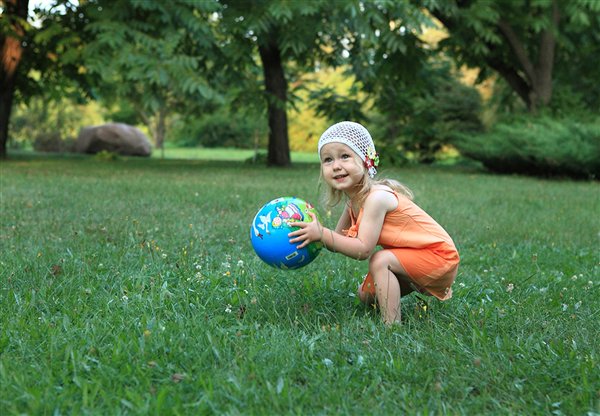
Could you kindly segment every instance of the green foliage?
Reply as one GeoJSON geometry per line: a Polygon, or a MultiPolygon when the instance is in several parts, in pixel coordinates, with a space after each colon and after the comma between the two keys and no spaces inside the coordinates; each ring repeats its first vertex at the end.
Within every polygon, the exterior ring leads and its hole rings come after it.
{"type": "Polygon", "coordinates": [[[258,117],[253,117],[243,113],[233,112],[224,107],[216,112],[203,115],[199,117],[188,117],[177,122],[173,132],[173,140],[176,145],[188,147],[194,147],[198,146],[211,148],[218,147],[231,147],[243,149],[251,149],[265,146],[267,129],[264,118],[258,117]]]}
{"type": "Polygon", "coordinates": [[[71,152],[74,150],[75,140],[74,138],[63,139],[58,131],[53,133],[41,134],[37,135],[33,142],[33,150],[40,152],[57,152],[62,153],[67,152],[71,152]]]}
{"type": "Polygon", "coordinates": [[[404,151],[412,154],[419,163],[431,163],[435,161],[439,152],[446,146],[451,143],[454,136],[461,133],[478,133],[484,129],[480,119],[481,109],[481,100],[478,91],[461,83],[449,75],[447,78],[433,78],[427,93],[418,95],[411,100],[411,106],[412,114],[407,117],[406,122],[400,124],[401,136],[399,143],[404,151]]]}
{"type": "Polygon", "coordinates": [[[543,106],[557,107],[553,103],[553,89],[568,86],[566,90],[571,90],[585,98],[582,102],[588,110],[595,111],[600,105],[596,86],[600,80],[594,59],[589,58],[600,55],[600,20],[597,1],[575,0],[554,0],[530,1],[526,0],[468,1],[449,0],[429,3],[428,10],[442,22],[449,32],[449,36],[440,43],[442,50],[454,58],[458,64],[481,69],[478,79],[483,80],[495,74],[504,78],[510,87],[526,105],[529,110],[536,111],[543,106]]]}
{"type": "MultiPolygon", "coordinates": [[[[242,163],[123,159],[109,164],[84,156],[76,159],[21,159],[0,164],[0,242],[0,323],[0,405],[4,414],[247,414],[251,415],[290,414],[519,414],[594,414],[598,408],[598,277],[597,239],[599,203],[597,183],[541,180],[450,169],[385,169],[414,189],[419,203],[449,230],[460,250],[462,261],[452,300],[442,302],[410,295],[402,300],[403,326],[384,328],[375,310],[359,305],[354,292],[368,265],[325,251],[310,265],[298,271],[281,271],[268,267],[255,256],[249,241],[249,223],[261,205],[276,196],[294,194],[318,202],[318,168],[267,169],[242,163]]],[[[336,221],[323,214],[329,227],[336,221]]]]}
{"type": "Polygon", "coordinates": [[[73,142],[82,127],[100,124],[103,120],[102,116],[103,112],[97,103],[91,102],[84,105],[68,98],[50,100],[39,97],[31,97],[27,103],[21,103],[14,108],[10,123],[10,130],[11,146],[17,143],[26,144],[31,144],[35,141],[34,147],[42,151],[68,151],[71,145],[66,142],[73,142]]]}
{"type": "Polygon", "coordinates": [[[92,89],[95,85],[95,80],[86,69],[82,57],[83,50],[89,39],[84,29],[87,22],[85,14],[75,5],[71,2],[66,0],[53,0],[53,7],[35,8],[29,20],[35,19],[35,25],[28,24],[24,43],[23,56],[18,70],[15,97],[15,105],[25,105],[34,97],[42,97],[48,102],[66,99],[81,104],[92,96],[92,89]]]}
{"type": "Polygon", "coordinates": [[[85,60],[88,69],[101,77],[99,93],[108,103],[127,101],[149,128],[158,146],[162,147],[165,133],[166,119],[177,111],[182,113],[209,110],[215,102],[222,102],[222,96],[216,87],[221,86],[219,72],[215,70],[215,55],[219,54],[208,16],[218,8],[217,2],[201,2],[193,4],[182,0],[173,1],[167,4],[129,0],[101,1],[87,4],[86,11],[90,21],[85,30],[94,37],[85,50],[85,60]]]}
{"type": "Polygon", "coordinates": [[[571,119],[554,119],[547,117],[540,118],[522,118],[496,124],[489,133],[481,134],[458,134],[454,143],[463,155],[479,161],[492,171],[506,173],[520,173],[547,176],[570,176],[578,178],[600,178],[600,121],[590,122],[581,122],[571,119]]]}
{"type": "Polygon", "coordinates": [[[316,103],[315,108],[316,115],[322,117],[326,117],[330,120],[350,120],[361,123],[366,121],[367,117],[364,110],[364,103],[355,98],[355,91],[350,91],[348,96],[340,94],[332,87],[326,87],[321,89],[311,92],[309,98],[316,103]]]}
{"type": "Polygon", "coordinates": [[[121,156],[117,153],[105,150],[102,150],[94,155],[93,157],[95,160],[107,162],[116,161],[121,159],[121,156]]]}

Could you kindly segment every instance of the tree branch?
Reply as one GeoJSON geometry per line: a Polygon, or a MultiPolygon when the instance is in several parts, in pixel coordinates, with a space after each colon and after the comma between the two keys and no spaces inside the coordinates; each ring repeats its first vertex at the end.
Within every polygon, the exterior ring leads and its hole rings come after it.
{"type": "Polygon", "coordinates": [[[507,40],[530,81],[531,84],[535,84],[537,78],[535,68],[525,49],[523,44],[510,25],[504,19],[500,19],[497,24],[498,29],[507,40]]]}

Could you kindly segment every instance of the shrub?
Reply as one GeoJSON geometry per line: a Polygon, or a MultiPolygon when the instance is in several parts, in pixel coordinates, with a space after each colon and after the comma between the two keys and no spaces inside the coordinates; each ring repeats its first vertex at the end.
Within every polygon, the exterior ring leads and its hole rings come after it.
{"type": "Polygon", "coordinates": [[[543,176],[567,176],[577,178],[600,178],[600,122],[580,122],[570,119],[552,119],[547,117],[518,119],[513,122],[502,122],[494,126],[491,131],[481,134],[457,134],[453,143],[463,155],[482,162],[484,166],[493,171],[503,173],[516,173],[543,176]]]}
{"type": "Polygon", "coordinates": [[[435,162],[444,148],[450,144],[455,133],[478,133],[484,130],[480,116],[482,109],[481,97],[476,89],[463,84],[452,77],[437,74],[432,76],[426,88],[408,88],[400,94],[386,99],[393,104],[393,110],[383,111],[381,116],[371,124],[383,126],[373,129],[378,138],[377,142],[383,156],[394,164],[400,164],[412,160],[427,164],[435,162]]]}
{"type": "Polygon", "coordinates": [[[209,148],[218,147],[234,147],[244,149],[250,149],[256,146],[256,140],[259,140],[258,146],[262,146],[267,131],[266,122],[260,117],[253,117],[243,114],[230,112],[223,109],[212,114],[207,114],[201,117],[188,120],[174,129],[174,142],[181,146],[190,147],[200,146],[209,148]]]}
{"type": "Polygon", "coordinates": [[[33,147],[35,151],[42,152],[59,152],[57,153],[71,152],[73,151],[75,140],[71,138],[63,140],[59,132],[54,132],[52,133],[42,133],[36,136],[33,143],[33,147]]]}

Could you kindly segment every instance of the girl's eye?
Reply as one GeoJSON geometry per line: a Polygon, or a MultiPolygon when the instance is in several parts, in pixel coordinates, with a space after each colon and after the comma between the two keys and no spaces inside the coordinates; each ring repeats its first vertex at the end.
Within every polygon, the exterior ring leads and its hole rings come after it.
{"type": "Polygon", "coordinates": [[[331,159],[333,158],[327,157],[323,159],[322,162],[323,163],[329,163],[333,160],[331,159]]]}
{"type": "Polygon", "coordinates": [[[346,159],[350,158],[350,155],[348,154],[343,154],[342,157],[342,159],[346,159]]]}

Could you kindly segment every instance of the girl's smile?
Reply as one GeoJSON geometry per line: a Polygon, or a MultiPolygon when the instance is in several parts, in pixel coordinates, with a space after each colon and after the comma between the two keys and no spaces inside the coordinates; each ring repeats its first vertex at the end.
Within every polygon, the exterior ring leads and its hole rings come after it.
{"type": "Polygon", "coordinates": [[[352,194],[356,185],[360,183],[365,173],[363,166],[361,165],[358,157],[350,147],[342,143],[332,142],[323,146],[320,153],[323,176],[326,182],[332,187],[348,194],[352,194]]]}

